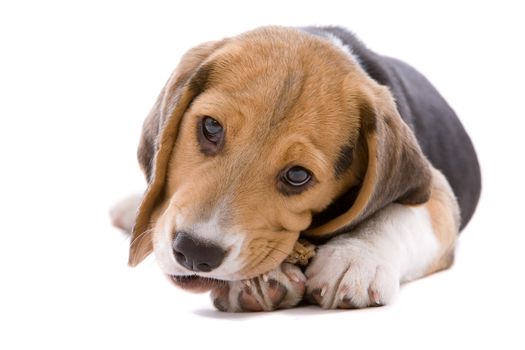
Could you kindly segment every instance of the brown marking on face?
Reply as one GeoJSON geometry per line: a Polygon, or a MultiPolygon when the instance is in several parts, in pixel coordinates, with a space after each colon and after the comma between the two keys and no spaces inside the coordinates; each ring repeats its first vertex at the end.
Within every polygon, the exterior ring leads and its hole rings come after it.
{"type": "Polygon", "coordinates": [[[460,217],[459,212],[459,208],[449,184],[441,173],[433,168],[433,183],[431,191],[431,195],[429,201],[425,204],[430,215],[433,230],[440,245],[438,256],[424,275],[428,275],[448,268],[453,264],[455,244],[459,230],[460,217]]]}

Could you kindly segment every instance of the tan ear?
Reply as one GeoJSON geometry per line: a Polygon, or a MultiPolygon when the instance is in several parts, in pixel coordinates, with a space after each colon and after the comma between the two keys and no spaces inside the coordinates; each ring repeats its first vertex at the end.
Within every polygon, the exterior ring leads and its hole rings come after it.
{"type": "Polygon", "coordinates": [[[146,176],[148,182],[148,186],[138,210],[132,234],[128,262],[130,266],[135,266],[150,254],[153,248],[151,234],[152,214],[160,199],[163,190],[168,163],[176,138],[181,119],[192,100],[203,91],[212,68],[211,64],[208,60],[211,54],[225,44],[226,40],[205,43],[188,51],[182,58],[178,66],[162,90],[156,102],[144,123],[141,139],[138,150],[138,158],[140,165],[146,176]]]}
{"type": "Polygon", "coordinates": [[[356,187],[351,189],[327,209],[339,214],[331,217],[326,221],[317,226],[309,228],[304,234],[308,236],[328,236],[348,231],[380,209],[393,202],[412,205],[424,203],[429,199],[430,194],[431,174],[429,162],[424,156],[412,131],[402,119],[398,112],[392,96],[388,89],[370,81],[362,92],[360,111],[361,124],[360,135],[365,151],[368,155],[368,162],[362,183],[356,187]]]}

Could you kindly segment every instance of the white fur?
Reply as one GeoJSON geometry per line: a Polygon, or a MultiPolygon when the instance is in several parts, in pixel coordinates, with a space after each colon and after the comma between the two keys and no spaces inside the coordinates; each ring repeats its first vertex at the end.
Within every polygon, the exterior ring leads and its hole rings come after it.
{"type": "Polygon", "coordinates": [[[134,194],[123,199],[117,202],[110,210],[110,217],[113,225],[127,232],[131,233],[135,220],[136,213],[139,206],[142,200],[142,195],[134,194]]]}
{"type": "Polygon", "coordinates": [[[321,306],[328,308],[337,308],[344,298],[350,300],[355,307],[364,307],[376,304],[389,304],[397,294],[400,283],[422,277],[437,256],[439,249],[439,243],[434,233],[429,213],[425,206],[410,207],[399,204],[391,204],[357,227],[352,233],[337,236],[319,248],[316,256],[306,271],[308,293],[321,291],[321,306]]]}
{"type": "Polygon", "coordinates": [[[348,56],[351,61],[357,64],[358,68],[364,71],[362,64],[359,58],[353,51],[352,47],[348,44],[343,42],[341,38],[330,32],[322,30],[322,31],[316,33],[316,35],[320,35],[326,39],[346,55],[348,56]]]}
{"type": "Polygon", "coordinates": [[[355,62],[360,69],[363,69],[362,66],[361,62],[358,56],[353,52],[352,47],[344,43],[343,42],[340,38],[331,33],[326,32],[325,37],[334,45],[342,51],[354,62],[355,62]]]}

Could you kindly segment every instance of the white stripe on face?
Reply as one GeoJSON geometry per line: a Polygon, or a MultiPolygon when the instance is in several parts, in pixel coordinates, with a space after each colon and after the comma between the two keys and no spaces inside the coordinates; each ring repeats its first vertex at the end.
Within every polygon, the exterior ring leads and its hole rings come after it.
{"type": "Polygon", "coordinates": [[[173,252],[173,241],[175,234],[172,232],[185,232],[197,240],[214,244],[220,247],[227,252],[224,260],[219,267],[207,273],[199,273],[200,276],[227,280],[234,279],[236,273],[243,268],[243,262],[239,260],[241,251],[246,235],[242,232],[230,229],[221,224],[222,213],[226,212],[226,207],[223,205],[217,207],[210,216],[208,220],[194,223],[188,222],[185,215],[180,212],[174,213],[169,207],[159,220],[154,235],[154,250],[157,262],[164,273],[171,275],[193,275],[196,273],[186,269],[176,262],[173,252]]]}

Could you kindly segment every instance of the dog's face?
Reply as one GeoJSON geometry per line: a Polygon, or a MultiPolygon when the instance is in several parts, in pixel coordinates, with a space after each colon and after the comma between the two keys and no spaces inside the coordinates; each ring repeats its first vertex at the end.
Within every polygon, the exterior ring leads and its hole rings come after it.
{"type": "MultiPolygon", "coordinates": [[[[393,103],[387,91],[372,82],[350,55],[325,40],[292,29],[270,28],[247,33],[236,38],[202,45],[187,54],[166,86],[146,123],[139,156],[150,181],[150,187],[141,211],[147,213],[148,228],[135,235],[134,244],[146,247],[135,251],[139,261],[152,247],[162,270],[184,286],[194,288],[198,279],[179,276],[197,276],[225,280],[238,280],[253,277],[277,267],[291,251],[300,234],[310,227],[313,234],[312,220],[316,214],[322,213],[338,198],[358,188],[365,199],[353,198],[355,217],[363,213],[378,181],[364,181],[367,170],[377,162],[369,162],[369,152],[376,152],[377,144],[371,144],[364,130],[377,134],[377,125],[368,118],[380,108],[392,110],[393,103]]],[[[336,211],[316,225],[332,231],[343,226],[337,222],[333,225],[326,222],[340,219],[341,215],[336,211]]]]}

